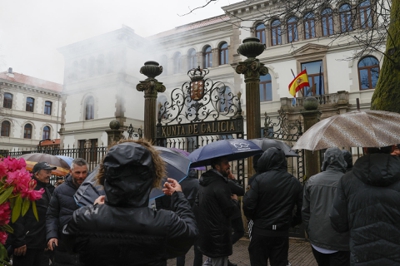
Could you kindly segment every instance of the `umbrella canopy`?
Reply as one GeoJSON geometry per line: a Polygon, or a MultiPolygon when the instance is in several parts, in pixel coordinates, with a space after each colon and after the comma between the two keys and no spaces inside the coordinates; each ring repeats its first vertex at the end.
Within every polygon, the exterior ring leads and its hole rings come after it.
{"type": "Polygon", "coordinates": [[[400,143],[400,114],[386,111],[355,111],[333,116],[323,120],[315,124],[302,135],[292,149],[319,150],[334,147],[381,147],[393,145],[400,143]]]}
{"type": "Polygon", "coordinates": [[[56,155],[57,157],[62,159],[63,160],[71,167],[72,163],[72,162],[74,159],[74,158],[66,156],[60,155],[56,155]]]}
{"type": "Polygon", "coordinates": [[[286,157],[299,157],[299,156],[296,152],[292,150],[290,146],[283,142],[278,140],[266,138],[260,138],[256,139],[251,139],[250,141],[254,142],[257,145],[264,151],[265,151],[269,148],[274,147],[279,148],[284,151],[286,157]]]}
{"type": "Polygon", "coordinates": [[[249,140],[241,139],[224,139],[226,140],[221,140],[210,143],[193,151],[189,156],[189,158],[192,162],[193,167],[201,166],[210,165],[212,160],[219,157],[226,157],[229,161],[243,159],[263,152],[261,148],[257,145],[249,140]]]}
{"type": "MultiPolygon", "coordinates": [[[[180,153],[186,157],[189,157],[190,153],[184,150],[179,149],[177,148],[171,147],[170,149],[172,150],[180,153]]],[[[191,166],[191,169],[202,171],[205,171],[206,169],[206,167],[202,166],[200,167],[196,167],[192,168],[191,166]]]]}
{"type": "Polygon", "coordinates": [[[36,163],[41,162],[46,162],[52,166],[54,166],[58,168],[54,170],[52,170],[52,174],[58,176],[64,176],[68,174],[69,172],[70,167],[67,162],[60,158],[54,155],[38,153],[32,153],[28,154],[25,154],[18,157],[19,158],[24,158],[26,162],[26,169],[31,172],[33,168],[36,163]]]}
{"type": "MultiPolygon", "coordinates": [[[[189,159],[178,152],[165,147],[153,146],[156,150],[160,151],[160,155],[162,159],[166,162],[167,177],[173,178],[180,182],[187,177],[189,171],[190,163],[189,159]]],[[[95,177],[98,173],[99,167],[96,168],[85,180],[75,193],[74,197],[76,202],[79,206],[83,206],[92,205],[96,198],[101,195],[105,195],[103,186],[97,183],[95,177]]],[[[153,188],[150,194],[150,200],[163,196],[164,194],[161,189],[157,188],[153,188]]],[[[162,183],[166,182],[166,177],[165,177],[162,183]]]]}

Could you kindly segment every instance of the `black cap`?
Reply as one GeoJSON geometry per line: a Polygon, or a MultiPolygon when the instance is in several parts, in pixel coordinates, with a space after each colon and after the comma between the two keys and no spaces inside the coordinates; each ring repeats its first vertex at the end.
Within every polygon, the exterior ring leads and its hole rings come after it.
{"type": "Polygon", "coordinates": [[[54,170],[58,168],[54,166],[52,166],[46,162],[40,162],[36,164],[35,165],[33,168],[32,172],[35,173],[39,172],[41,170],[54,170]]]}

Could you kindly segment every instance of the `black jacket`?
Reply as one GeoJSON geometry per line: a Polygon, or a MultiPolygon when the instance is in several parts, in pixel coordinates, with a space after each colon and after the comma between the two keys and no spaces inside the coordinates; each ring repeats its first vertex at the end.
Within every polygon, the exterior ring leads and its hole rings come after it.
{"type": "Polygon", "coordinates": [[[200,181],[200,186],[194,207],[199,229],[199,236],[198,245],[201,252],[205,255],[212,258],[228,256],[232,254],[231,231],[231,225],[230,220],[236,208],[236,204],[232,201],[231,196],[232,192],[228,184],[228,179],[213,169],[202,174],[200,181]]]}
{"type": "Polygon", "coordinates": [[[83,207],[75,211],[72,218],[63,231],[67,244],[80,254],[80,261],[89,266],[94,265],[99,266],[122,265],[166,265],[166,259],[184,255],[195,242],[198,232],[194,217],[189,203],[182,192],[175,192],[172,196],[173,211],[163,210],[153,210],[148,207],[149,195],[152,188],[154,167],[152,161],[150,152],[141,145],[131,142],[127,142],[112,147],[104,159],[104,188],[106,196],[105,204],[83,207]]]}
{"type": "MultiPolygon", "coordinates": [[[[229,179],[228,180],[228,184],[231,190],[232,195],[233,194],[235,194],[238,196],[243,196],[244,194],[244,190],[237,180],[229,179]]],[[[231,217],[231,219],[241,219],[242,215],[239,201],[235,200],[232,199],[232,200],[236,206],[236,207],[235,211],[231,217]]]]}
{"type": "Polygon", "coordinates": [[[250,188],[243,197],[243,210],[246,217],[253,220],[254,224],[252,230],[252,234],[268,236],[286,236],[290,227],[301,223],[302,187],[300,183],[297,179],[287,172],[287,164],[285,155],[283,151],[277,148],[271,148],[264,152],[257,164],[259,174],[254,177],[250,188]],[[296,209],[293,216],[293,212],[296,207],[296,209]]]}
{"type": "Polygon", "coordinates": [[[400,158],[386,154],[370,154],[359,158],[355,163],[351,171],[345,174],[340,180],[338,187],[338,192],[335,197],[333,208],[330,214],[332,225],[337,231],[342,232],[350,231],[350,239],[351,265],[400,265],[400,158]]]}
{"type": "Polygon", "coordinates": [[[42,198],[36,201],[36,205],[39,221],[35,217],[33,213],[32,206],[24,216],[20,216],[14,224],[10,224],[14,230],[14,233],[9,235],[8,244],[10,244],[13,248],[17,248],[26,245],[28,249],[38,249],[42,250],[47,246],[46,237],[46,213],[54,187],[49,184],[41,182],[34,177],[32,178],[37,181],[37,185],[34,190],[45,189],[45,191],[42,196],[42,198]]]}

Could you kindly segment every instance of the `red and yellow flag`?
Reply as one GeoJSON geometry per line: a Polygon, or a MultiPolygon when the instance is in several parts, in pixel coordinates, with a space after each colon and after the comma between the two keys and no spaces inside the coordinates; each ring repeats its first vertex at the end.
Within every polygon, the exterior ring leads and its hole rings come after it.
{"type": "Polygon", "coordinates": [[[289,85],[288,87],[289,89],[290,94],[294,97],[298,91],[307,86],[310,86],[309,83],[306,69],[305,69],[297,75],[289,85]]]}

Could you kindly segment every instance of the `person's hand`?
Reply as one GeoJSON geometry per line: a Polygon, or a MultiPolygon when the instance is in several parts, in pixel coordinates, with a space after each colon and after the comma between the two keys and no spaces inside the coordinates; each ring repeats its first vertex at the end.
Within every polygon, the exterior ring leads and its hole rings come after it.
{"type": "Polygon", "coordinates": [[[48,240],[47,246],[48,250],[54,251],[53,247],[53,243],[55,246],[58,246],[58,239],[56,238],[52,238],[48,240]]]}
{"type": "Polygon", "coordinates": [[[17,256],[25,256],[26,254],[27,246],[25,245],[22,246],[14,249],[14,255],[17,256]]]}
{"type": "Polygon", "coordinates": [[[236,179],[234,175],[229,171],[228,176],[229,179],[235,180],[236,179]]]}
{"type": "Polygon", "coordinates": [[[162,190],[165,195],[171,195],[176,191],[182,192],[182,189],[180,185],[175,179],[169,178],[166,180],[168,181],[163,184],[164,188],[162,190]]]}
{"type": "Polygon", "coordinates": [[[236,194],[232,194],[231,196],[231,200],[232,199],[237,201],[238,200],[238,196],[236,194]]]}
{"type": "Polygon", "coordinates": [[[100,205],[105,203],[105,196],[103,195],[101,196],[100,196],[94,201],[94,205],[99,204],[100,204],[100,205]]]}

